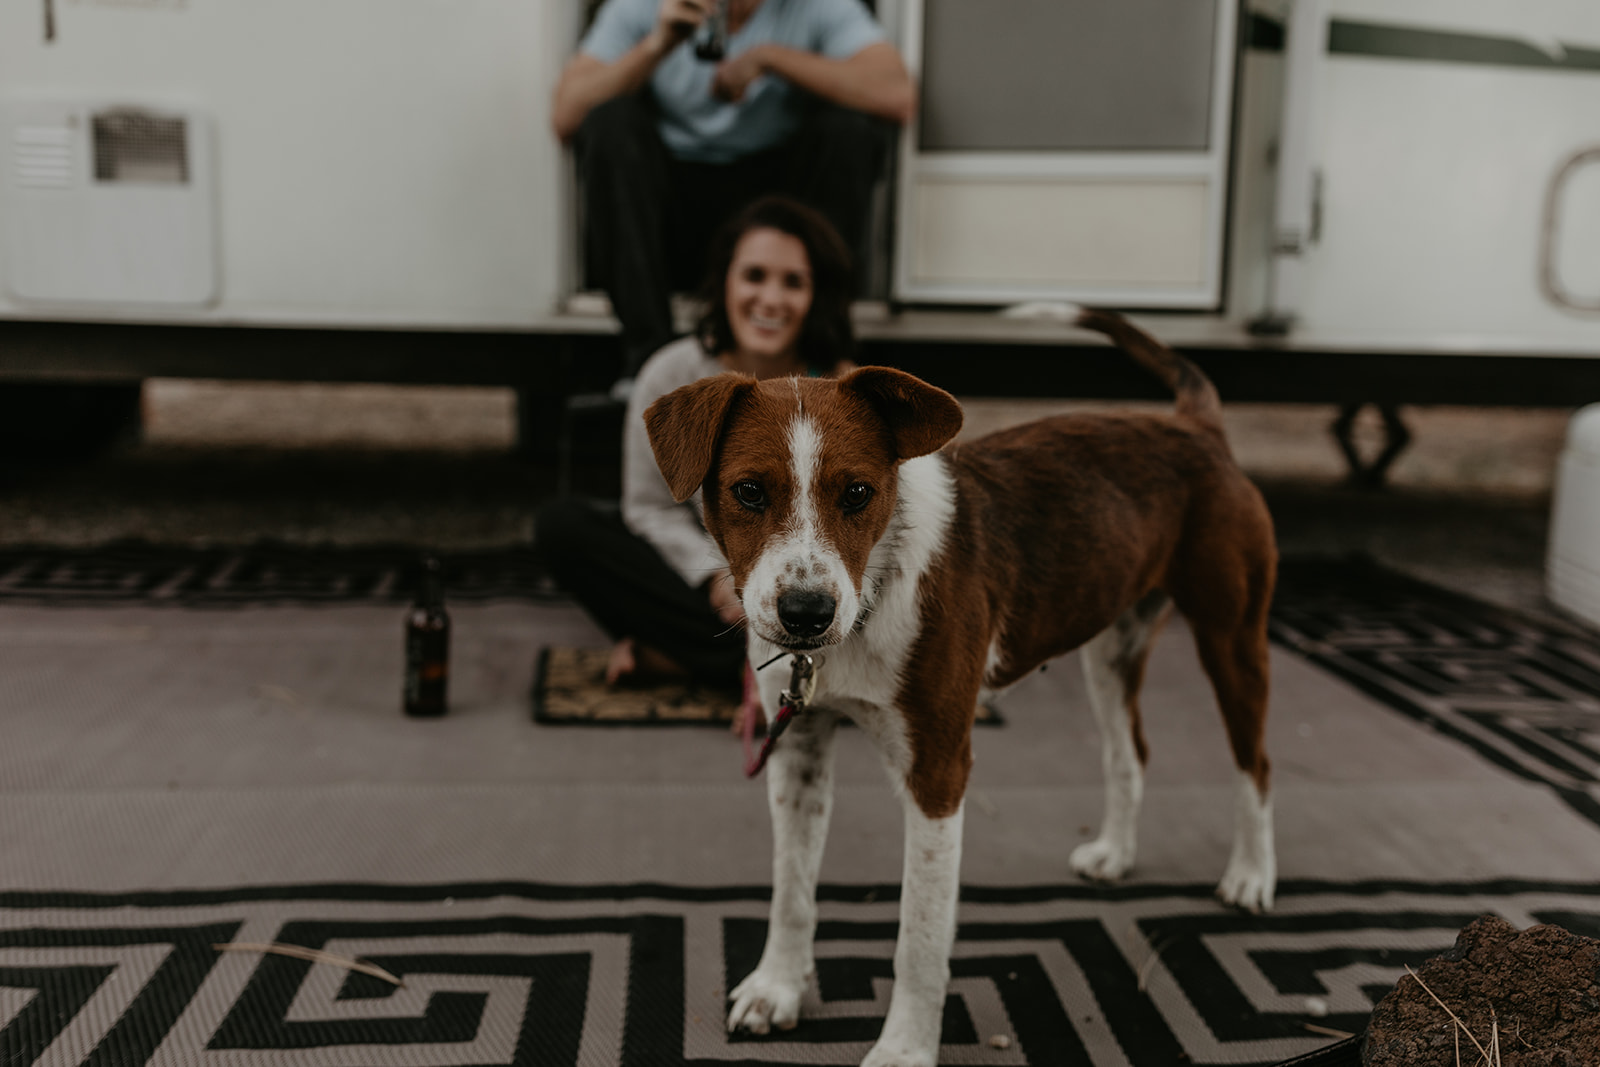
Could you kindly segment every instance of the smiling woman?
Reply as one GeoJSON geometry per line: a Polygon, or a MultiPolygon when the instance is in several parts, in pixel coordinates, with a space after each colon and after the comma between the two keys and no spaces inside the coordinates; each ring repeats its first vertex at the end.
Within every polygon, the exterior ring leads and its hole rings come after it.
{"type": "Polygon", "coordinates": [[[790,199],[773,196],[755,201],[728,224],[713,243],[709,270],[701,292],[707,308],[694,333],[704,352],[715,354],[726,368],[763,377],[797,373],[828,374],[853,353],[853,335],[848,311],[853,290],[850,256],[840,236],[821,215],[790,199]]]}
{"type": "Polygon", "coordinates": [[[817,212],[783,197],[766,197],[748,206],[729,223],[714,243],[702,295],[707,309],[693,335],[663,347],[643,365],[631,396],[624,434],[623,498],[620,517],[582,500],[559,500],[540,510],[537,542],[553,574],[616,640],[606,680],[612,684],[683,676],[718,687],[739,688],[745,657],[742,607],[717,547],[704,530],[696,501],[677,503],[658,469],[644,429],[642,413],[656,398],[699,379],[730,371],[760,378],[831,375],[850,369],[853,336],[849,315],[852,281],[848,251],[830,224],[817,212]]]}
{"type": "Polygon", "coordinates": [[[801,369],[795,343],[813,298],[811,271],[804,244],[799,239],[777,230],[764,228],[748,232],[739,243],[725,284],[727,312],[736,347],[729,357],[741,371],[762,376],[761,371],[774,369],[773,361],[782,361],[781,372],[794,374],[801,369]]]}

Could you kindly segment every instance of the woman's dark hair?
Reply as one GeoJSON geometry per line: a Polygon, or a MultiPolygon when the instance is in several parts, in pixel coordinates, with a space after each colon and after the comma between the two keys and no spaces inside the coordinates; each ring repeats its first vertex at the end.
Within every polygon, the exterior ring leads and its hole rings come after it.
{"type": "Polygon", "coordinates": [[[850,254],[838,232],[818,211],[787,197],[770,194],[749,204],[720,229],[712,244],[707,274],[701,292],[706,308],[694,333],[709,354],[734,351],[736,344],[726,307],[726,280],[739,241],[752,230],[770,228],[796,238],[804,245],[811,271],[813,296],[796,344],[797,353],[811,371],[821,374],[831,372],[840,360],[852,356],[855,342],[850,317],[853,283],[850,254]]]}

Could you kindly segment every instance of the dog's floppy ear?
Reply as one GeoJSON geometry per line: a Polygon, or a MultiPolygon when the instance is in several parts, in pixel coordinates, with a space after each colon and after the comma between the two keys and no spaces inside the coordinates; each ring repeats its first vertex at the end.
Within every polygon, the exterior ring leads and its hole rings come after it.
{"type": "Polygon", "coordinates": [[[716,444],[732,404],[754,386],[755,378],[727,373],[710,376],[681,387],[655,400],[643,413],[648,435],[659,468],[676,500],[683,502],[701,485],[711,470],[716,444]]]}
{"type": "Polygon", "coordinates": [[[855,371],[840,379],[840,391],[857,393],[866,399],[886,421],[893,435],[898,458],[904,460],[932,453],[954,438],[962,426],[963,416],[959,403],[948,393],[904,372],[889,368],[868,366],[855,371]]]}

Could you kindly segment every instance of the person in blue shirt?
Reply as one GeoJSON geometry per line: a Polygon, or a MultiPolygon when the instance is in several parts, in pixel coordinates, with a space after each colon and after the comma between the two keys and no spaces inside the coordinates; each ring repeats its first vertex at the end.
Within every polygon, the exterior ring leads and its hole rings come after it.
{"type": "Polygon", "coordinates": [[[575,147],[584,198],[586,263],[608,293],[622,328],[624,378],[631,378],[645,358],[673,337],[670,292],[692,288],[702,273],[708,241],[721,222],[763,193],[786,192],[824,212],[852,250],[860,248],[873,186],[883,169],[893,126],[908,121],[916,105],[916,89],[899,54],[861,0],[606,0],[555,87],[551,119],[557,137],[575,147]],[[701,59],[695,49],[720,1],[727,33],[723,59],[701,59]]]}

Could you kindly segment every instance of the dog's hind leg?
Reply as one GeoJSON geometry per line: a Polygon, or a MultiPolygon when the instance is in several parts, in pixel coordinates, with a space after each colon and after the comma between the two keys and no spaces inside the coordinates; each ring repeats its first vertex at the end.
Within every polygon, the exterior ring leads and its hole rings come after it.
{"type": "Polygon", "coordinates": [[[1083,877],[1096,880],[1119,880],[1132,866],[1136,852],[1137,820],[1142,798],[1144,764],[1148,755],[1138,708],[1138,695],[1151,643],[1165,617],[1170,601],[1158,590],[1145,597],[1082,647],[1080,655],[1090,702],[1099,725],[1105,783],[1105,811],[1099,837],[1073,850],[1069,860],[1072,869],[1083,877]]]}
{"type": "Polygon", "coordinates": [[[1268,618],[1275,582],[1277,557],[1270,514],[1256,489],[1240,477],[1231,491],[1220,491],[1191,510],[1190,525],[1168,578],[1170,594],[1191,627],[1200,659],[1214,690],[1238,773],[1233,846],[1216,894],[1225,902],[1255,913],[1270,909],[1274,902],[1276,873],[1269,761],[1264,747],[1270,682],[1268,618]]]}
{"type": "Polygon", "coordinates": [[[1270,522],[1263,506],[1256,511],[1261,520],[1253,531],[1241,512],[1230,520],[1228,536],[1203,541],[1203,566],[1196,560],[1183,568],[1182,580],[1173,587],[1174,600],[1191,625],[1200,659],[1212,683],[1237,768],[1234,838],[1230,858],[1216,893],[1224,902],[1255,913],[1273,907],[1276,879],[1269,763],[1264,746],[1269,690],[1268,614],[1274,586],[1276,555],[1271,539],[1270,522]]]}
{"type": "Polygon", "coordinates": [[[816,887],[831,812],[834,732],[838,721],[835,711],[815,706],[794,718],[779,744],[775,745],[766,768],[769,805],[773,828],[773,890],[766,943],[758,967],[728,995],[732,1003],[726,1028],[764,1034],[772,1028],[789,1029],[797,1024],[801,997],[814,968],[813,944],[817,918],[816,887]]]}
{"type": "Polygon", "coordinates": [[[1196,621],[1194,632],[1201,661],[1211,679],[1223,716],[1239,776],[1236,788],[1234,837],[1229,860],[1216,894],[1225,902],[1255,913],[1270,909],[1274,902],[1276,871],[1269,763],[1264,744],[1269,678],[1265,608],[1264,604],[1245,625],[1230,629],[1214,629],[1196,621]]]}

